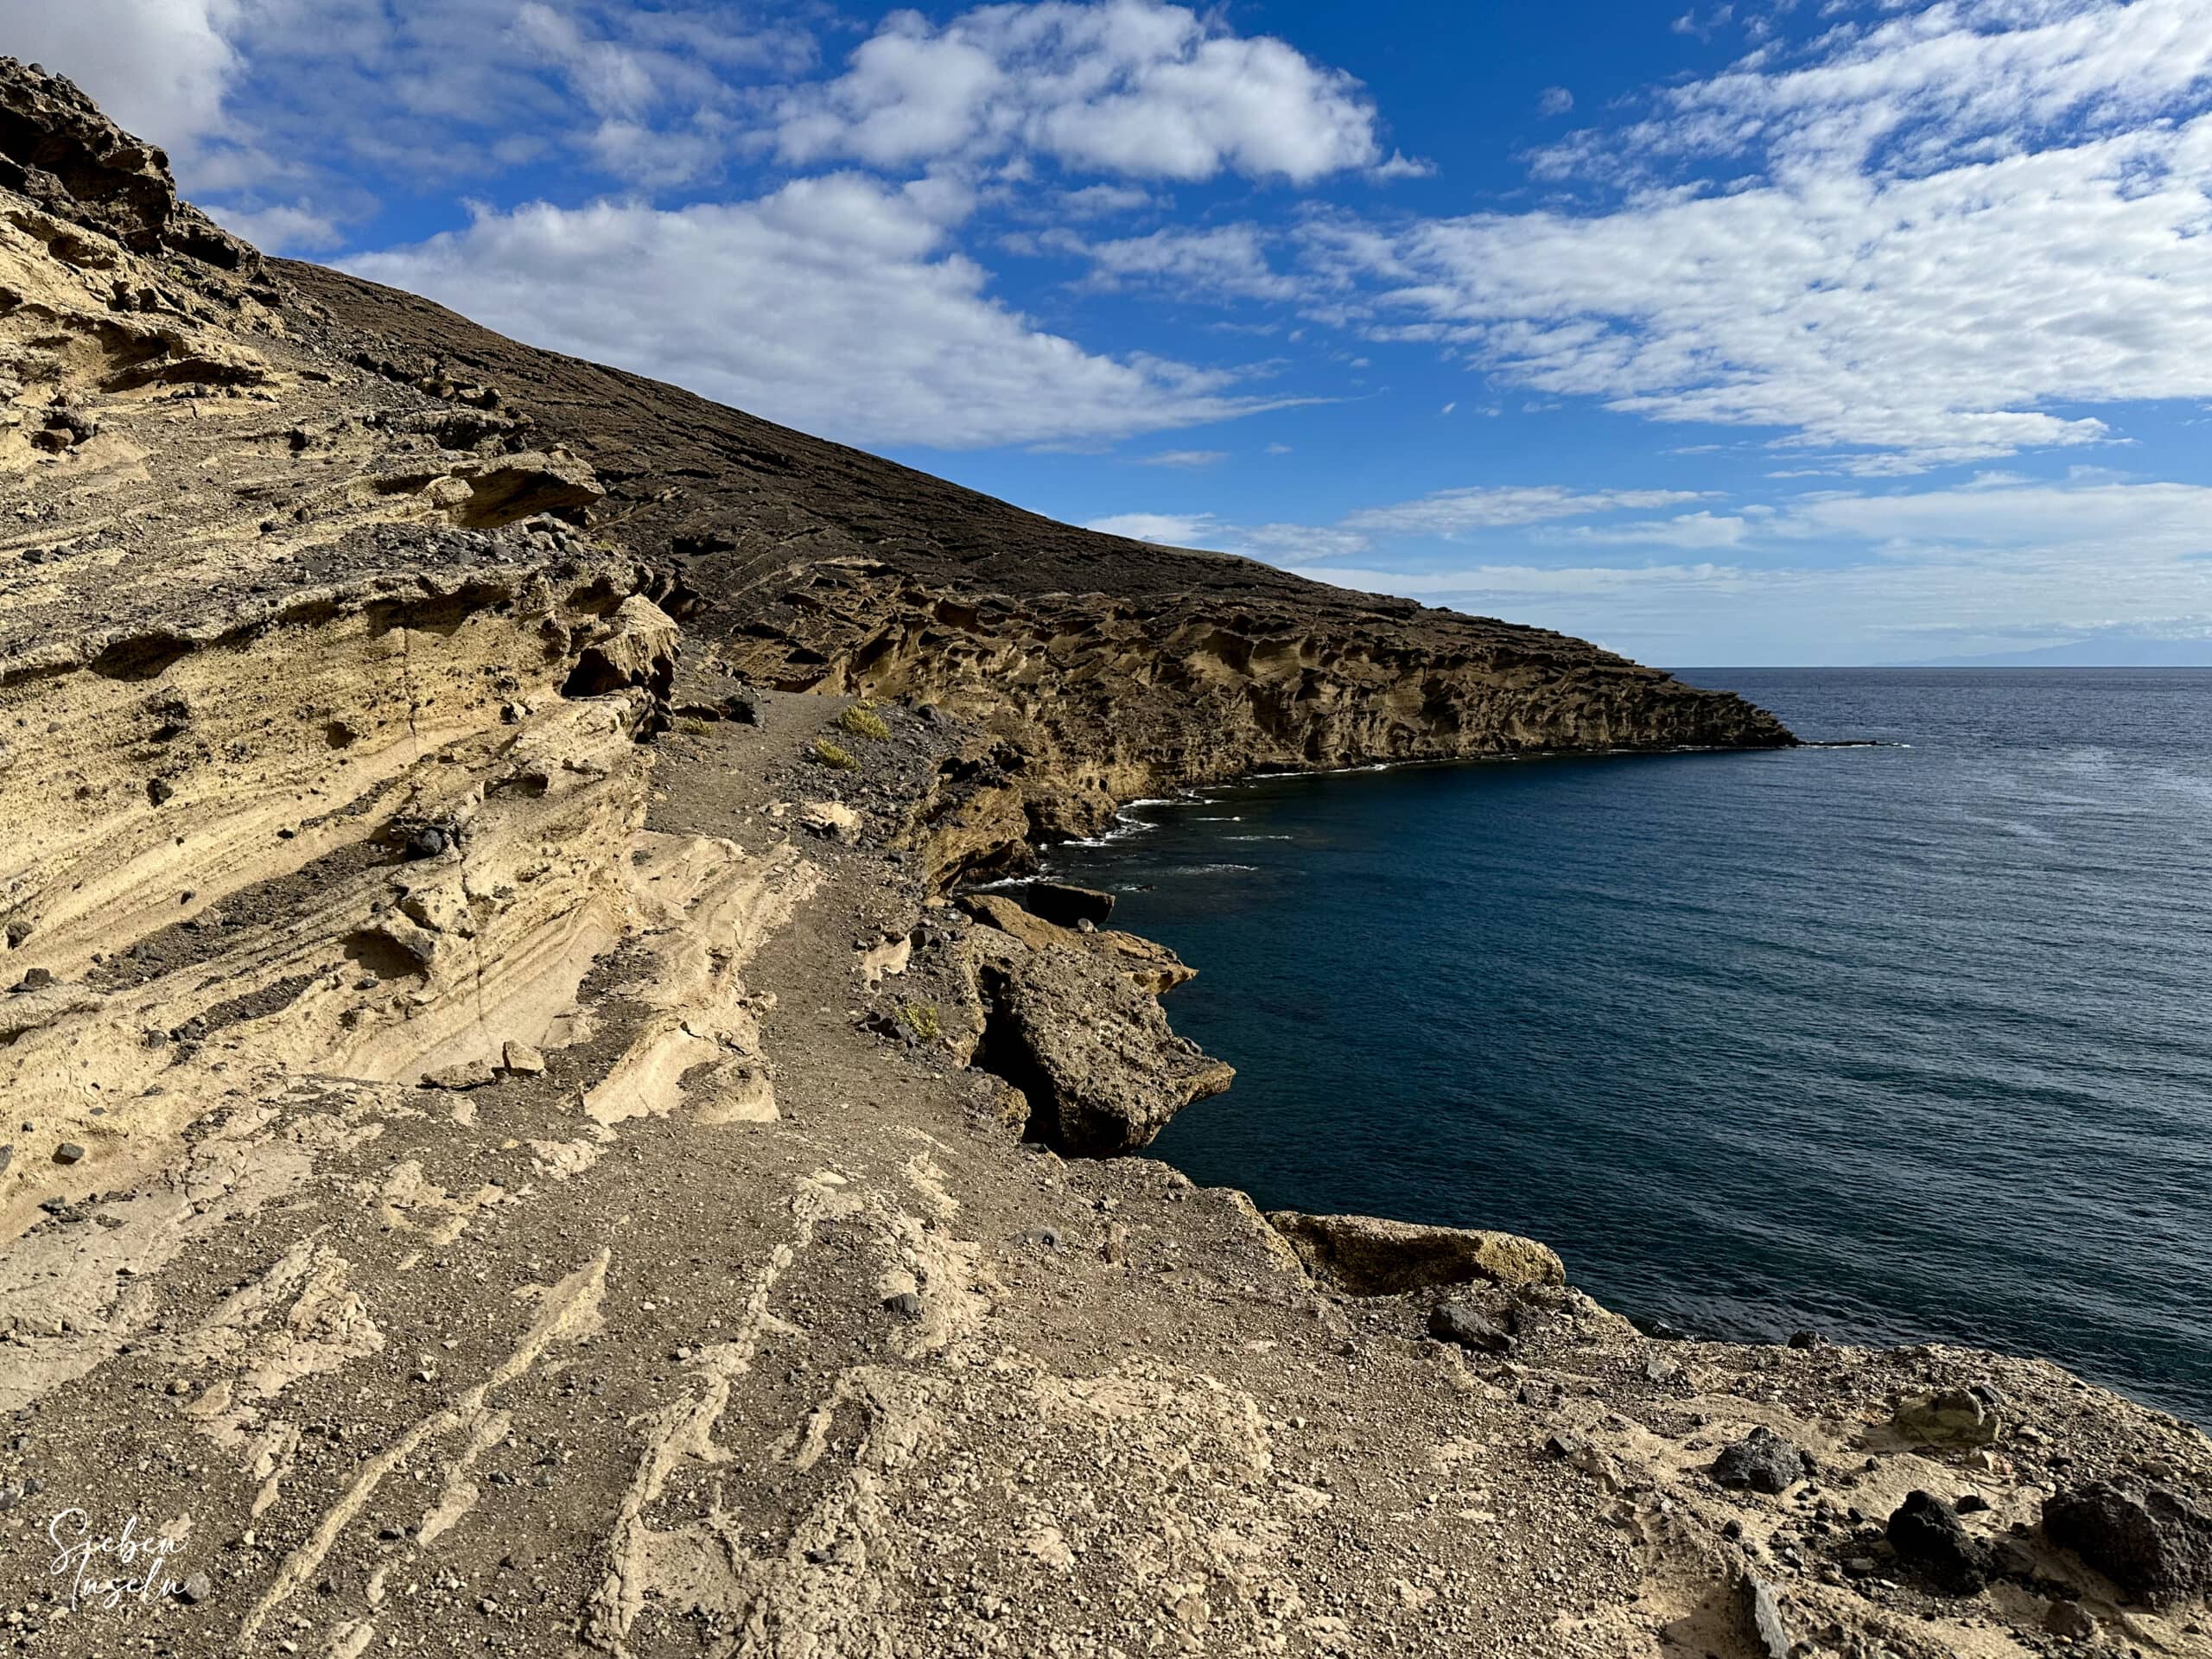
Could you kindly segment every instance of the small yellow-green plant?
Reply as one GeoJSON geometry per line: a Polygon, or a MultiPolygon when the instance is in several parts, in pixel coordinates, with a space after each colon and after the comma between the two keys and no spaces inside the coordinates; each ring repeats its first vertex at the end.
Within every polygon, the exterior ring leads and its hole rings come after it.
{"type": "Polygon", "coordinates": [[[677,729],[686,734],[695,736],[703,736],[708,734],[710,729],[707,721],[697,718],[686,716],[677,721],[677,729]]]}
{"type": "Polygon", "coordinates": [[[859,763],[850,753],[826,737],[818,737],[814,741],[811,752],[813,759],[820,763],[838,770],[855,771],[859,770],[859,763]]]}
{"type": "Polygon", "coordinates": [[[848,707],[839,717],[837,724],[849,734],[874,741],[887,740],[891,734],[887,723],[864,702],[848,707]]]}
{"type": "Polygon", "coordinates": [[[916,1037],[925,1042],[934,1042],[940,1037],[942,1029],[939,1011],[934,1003],[906,1004],[900,1009],[901,1016],[916,1037]]]}

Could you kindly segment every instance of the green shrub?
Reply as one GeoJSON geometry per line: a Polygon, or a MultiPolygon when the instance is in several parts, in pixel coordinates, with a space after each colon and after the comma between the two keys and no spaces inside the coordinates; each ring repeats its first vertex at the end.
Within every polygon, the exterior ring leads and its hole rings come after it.
{"type": "Polygon", "coordinates": [[[942,1032],[939,1011],[935,1004],[906,1004],[901,1010],[901,1017],[917,1037],[927,1043],[938,1040],[942,1032]]]}
{"type": "Polygon", "coordinates": [[[820,763],[839,770],[857,771],[860,765],[852,754],[826,737],[819,737],[814,741],[811,752],[813,759],[820,763]]]}
{"type": "Polygon", "coordinates": [[[884,720],[865,703],[857,703],[847,708],[839,717],[837,723],[847,733],[874,741],[887,740],[892,734],[884,720]]]}

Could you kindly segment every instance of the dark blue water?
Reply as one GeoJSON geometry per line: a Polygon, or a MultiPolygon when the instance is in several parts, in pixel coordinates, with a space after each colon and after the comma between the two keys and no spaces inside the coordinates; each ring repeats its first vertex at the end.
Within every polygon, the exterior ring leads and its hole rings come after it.
{"type": "Polygon", "coordinates": [[[1263,1205],[1504,1228],[1555,1243],[1577,1281],[1613,1308],[1702,1334],[1775,1339],[1808,1325],[1844,1340],[1950,1340],[2042,1355],[2201,1422],[2212,1421],[2212,671],[1701,671],[1685,677],[1743,692],[1810,739],[1878,738],[1891,747],[1468,765],[1255,782],[1128,814],[1150,830],[1054,854],[1057,870],[1122,894],[1116,922],[1173,944],[1202,974],[1168,1001],[1176,1027],[1239,1068],[1235,1089],[1184,1114],[1156,1149],[1202,1183],[1243,1185],[1263,1205]]]}

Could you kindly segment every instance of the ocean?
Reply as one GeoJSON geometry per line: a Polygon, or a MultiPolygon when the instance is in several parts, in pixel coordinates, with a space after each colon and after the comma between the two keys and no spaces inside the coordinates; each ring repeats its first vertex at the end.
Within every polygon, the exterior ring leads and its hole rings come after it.
{"type": "Polygon", "coordinates": [[[1254,780],[1128,811],[1116,835],[1052,849],[1052,872],[1121,895],[1114,923],[1168,943],[1201,972],[1166,1001],[1175,1027],[1239,1069],[1232,1090],[1186,1110],[1154,1148],[1200,1183],[1242,1185],[1263,1205],[1510,1230],[1557,1246],[1576,1284],[1640,1322],[1701,1336],[1777,1341],[1802,1328],[1849,1343],[1959,1342],[2049,1357],[2160,1408],[2212,1425],[2212,670],[1700,670],[1681,674],[1769,707],[1806,740],[1873,740],[1879,747],[1477,763],[1254,780]]]}

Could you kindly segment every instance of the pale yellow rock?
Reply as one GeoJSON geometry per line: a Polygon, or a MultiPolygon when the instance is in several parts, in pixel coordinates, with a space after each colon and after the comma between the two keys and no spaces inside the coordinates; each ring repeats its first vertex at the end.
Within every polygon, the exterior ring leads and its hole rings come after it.
{"type": "Polygon", "coordinates": [[[1273,1212],[1268,1217],[1315,1276],[1355,1295],[1389,1295],[1408,1290],[1478,1281],[1515,1286],[1556,1286],[1565,1284],[1565,1268],[1555,1251],[1539,1243],[1503,1232],[1427,1226],[1362,1216],[1313,1216],[1287,1211],[1273,1212]]]}
{"type": "Polygon", "coordinates": [[[818,801],[801,804],[798,822],[810,833],[849,845],[857,842],[861,834],[862,820],[857,810],[841,803],[818,801]]]}

